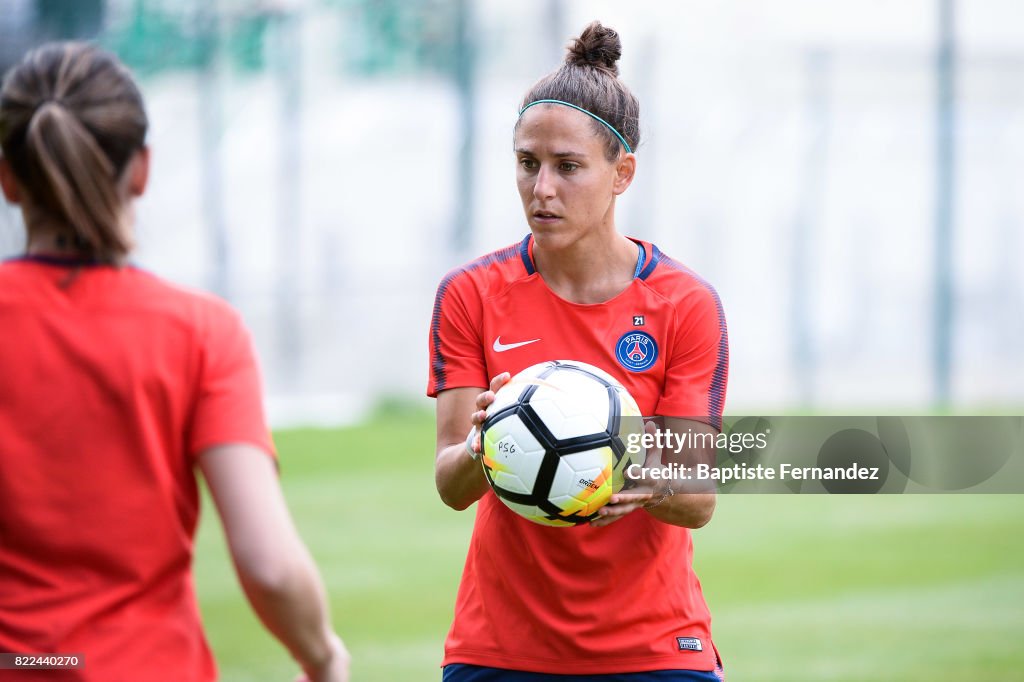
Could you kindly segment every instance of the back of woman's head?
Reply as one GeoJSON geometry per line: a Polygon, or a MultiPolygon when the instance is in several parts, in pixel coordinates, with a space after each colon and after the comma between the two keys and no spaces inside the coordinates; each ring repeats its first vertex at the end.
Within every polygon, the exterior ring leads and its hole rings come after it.
{"type": "MultiPolygon", "coordinates": [[[[620,133],[633,151],[638,148],[640,141],[638,100],[618,77],[617,62],[623,52],[618,32],[595,21],[588,25],[570,44],[562,66],[536,83],[522,100],[521,109],[538,100],[556,100],[570,103],[599,117],[620,133]]],[[[603,125],[595,122],[595,130],[605,137],[607,144],[606,155],[609,160],[615,159],[620,152],[621,143],[614,133],[603,125]]]]}
{"type": "Polygon", "coordinates": [[[126,225],[125,196],[119,182],[136,151],[143,147],[148,124],[141,95],[126,68],[113,55],[85,43],[64,42],[45,45],[27,54],[5,77],[0,95],[0,148],[23,191],[26,211],[41,217],[69,235],[84,254],[103,262],[115,262],[123,258],[131,248],[130,228],[126,225]]]}

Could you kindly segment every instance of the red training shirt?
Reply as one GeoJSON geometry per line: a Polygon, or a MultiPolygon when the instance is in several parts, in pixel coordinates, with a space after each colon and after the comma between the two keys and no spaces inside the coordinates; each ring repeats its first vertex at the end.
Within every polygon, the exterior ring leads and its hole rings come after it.
{"type": "MultiPolygon", "coordinates": [[[[607,527],[548,528],[517,516],[489,490],[480,500],[442,664],[461,663],[544,673],[581,675],[675,669],[714,670],[717,656],[710,634],[710,616],[692,565],[693,543],[688,529],[662,523],[645,512],[635,512],[607,527]]],[[[645,241],[637,276],[626,290],[605,303],[589,305],[568,302],[554,294],[533,267],[531,235],[520,243],[490,254],[448,274],[438,288],[430,332],[430,397],[453,387],[487,387],[490,378],[504,371],[512,373],[546,360],[578,360],[600,367],[617,378],[636,400],[643,414],[701,419],[720,429],[727,382],[728,344],[724,315],[716,292],[704,280],[645,241]]]]}
{"type": "Polygon", "coordinates": [[[195,457],[212,445],[249,442],[273,454],[261,402],[260,382],[250,338],[238,315],[221,300],[177,288],[135,267],[75,266],[38,257],[0,263],[0,653],[84,653],[84,670],[19,672],[16,679],[121,681],[216,680],[216,668],[202,630],[191,570],[198,504],[195,457]]]}

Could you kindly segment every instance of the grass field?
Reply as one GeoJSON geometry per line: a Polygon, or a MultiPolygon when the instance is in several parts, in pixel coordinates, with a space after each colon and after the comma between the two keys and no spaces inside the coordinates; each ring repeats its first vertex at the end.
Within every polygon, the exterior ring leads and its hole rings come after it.
{"type": "MultiPolygon", "coordinates": [[[[714,633],[730,682],[749,680],[899,680],[1024,680],[1024,496],[938,495],[869,497],[721,495],[714,521],[694,535],[697,570],[714,618],[714,633]]],[[[353,653],[353,682],[411,682],[440,679],[438,665],[471,528],[473,512],[457,513],[443,506],[433,489],[433,416],[411,411],[378,417],[361,426],[336,430],[296,430],[277,433],[285,492],[301,532],[317,560],[330,593],[335,624],[353,653]]],[[[263,631],[247,606],[234,577],[212,506],[206,503],[198,540],[197,583],[207,631],[225,681],[291,680],[298,671],[282,648],[263,631]]]]}

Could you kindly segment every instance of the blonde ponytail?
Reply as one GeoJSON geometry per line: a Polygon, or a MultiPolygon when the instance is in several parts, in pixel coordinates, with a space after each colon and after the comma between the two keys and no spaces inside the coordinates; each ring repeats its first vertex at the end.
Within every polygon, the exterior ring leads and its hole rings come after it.
{"type": "Polygon", "coordinates": [[[71,227],[78,243],[87,245],[96,257],[126,255],[131,247],[121,199],[118,189],[118,179],[113,165],[91,135],[73,115],[56,102],[50,101],[40,106],[30,122],[26,136],[27,152],[36,162],[40,177],[32,187],[40,204],[46,207],[53,217],[71,227]]]}

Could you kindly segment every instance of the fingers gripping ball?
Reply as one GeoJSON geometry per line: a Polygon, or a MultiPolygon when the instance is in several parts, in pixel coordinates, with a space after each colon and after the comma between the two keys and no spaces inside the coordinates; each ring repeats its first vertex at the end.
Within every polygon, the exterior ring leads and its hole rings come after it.
{"type": "Polygon", "coordinates": [[[631,463],[644,464],[644,449],[635,447],[643,433],[643,420],[635,400],[616,379],[599,368],[581,362],[560,360],[533,365],[516,375],[496,393],[482,428],[482,465],[486,477],[496,495],[512,510],[532,521],[551,526],[574,526],[597,518],[597,512],[625,483],[625,471],[631,463]]]}

